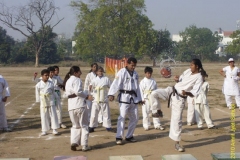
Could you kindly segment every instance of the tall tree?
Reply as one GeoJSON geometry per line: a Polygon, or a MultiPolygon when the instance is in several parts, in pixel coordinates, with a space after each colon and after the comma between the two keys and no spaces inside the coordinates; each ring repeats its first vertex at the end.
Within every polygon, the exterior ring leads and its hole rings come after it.
{"type": "Polygon", "coordinates": [[[11,55],[12,50],[15,43],[14,39],[8,35],[7,34],[6,30],[4,29],[0,26],[0,61],[4,63],[8,63],[7,62],[9,59],[11,55]]]}
{"type": "Polygon", "coordinates": [[[233,55],[231,56],[235,56],[240,53],[240,30],[236,30],[236,32],[235,30],[231,36],[230,34],[230,38],[234,39],[233,40],[226,48],[225,50],[227,53],[233,55]]]}
{"type": "Polygon", "coordinates": [[[171,54],[170,53],[171,48],[172,50],[173,45],[172,45],[173,43],[170,36],[170,32],[169,31],[165,29],[166,30],[158,30],[160,31],[154,30],[152,31],[151,40],[148,42],[152,42],[151,47],[148,53],[147,54],[153,61],[153,66],[156,66],[156,60],[160,54],[164,53],[163,52],[171,54]]]}
{"type": "Polygon", "coordinates": [[[185,31],[181,32],[180,35],[182,37],[182,41],[179,42],[178,47],[179,45],[179,50],[182,57],[181,61],[182,60],[189,60],[194,56],[198,57],[202,60],[207,60],[205,59],[211,60],[215,52],[218,47],[218,42],[220,41],[221,37],[220,37],[215,33],[213,33],[210,29],[206,28],[198,28],[194,25],[191,26],[185,29],[185,31]]]}
{"type": "Polygon", "coordinates": [[[145,39],[148,39],[149,33],[148,33],[152,26],[151,21],[142,13],[145,9],[144,0],[102,0],[100,1],[96,0],[92,0],[87,4],[81,1],[75,2],[71,5],[79,10],[79,20],[78,24],[76,28],[76,52],[81,55],[82,58],[91,58],[96,57],[96,53],[100,56],[107,55],[112,55],[116,57],[121,57],[127,54],[141,54],[147,51],[148,46],[145,39]]]}
{"type": "Polygon", "coordinates": [[[54,40],[57,36],[57,34],[53,32],[51,27],[49,26],[45,26],[44,29],[40,29],[36,35],[32,36],[27,39],[27,42],[24,47],[25,47],[30,55],[35,52],[35,47],[34,49],[35,44],[33,39],[34,39],[40,40],[45,41],[49,42],[47,43],[41,48],[40,53],[41,57],[39,57],[39,61],[40,63],[49,64],[56,62],[60,59],[60,56],[57,55],[57,46],[54,40]],[[45,33],[44,37],[42,37],[42,32],[46,32],[45,33]]]}
{"type": "Polygon", "coordinates": [[[39,65],[39,58],[41,51],[42,47],[43,47],[48,44],[48,39],[46,39],[46,37],[47,31],[45,30],[47,25],[52,29],[62,21],[63,19],[58,20],[51,26],[50,27],[50,22],[52,22],[52,19],[56,13],[58,9],[55,5],[53,0],[30,0],[26,5],[12,8],[7,7],[4,3],[0,3],[0,21],[2,22],[8,27],[19,32],[26,37],[29,38],[31,37],[35,54],[35,66],[38,67],[39,65]],[[35,35],[40,34],[41,34],[40,38],[35,35]],[[38,31],[42,30],[42,32],[41,33],[38,31]]]}

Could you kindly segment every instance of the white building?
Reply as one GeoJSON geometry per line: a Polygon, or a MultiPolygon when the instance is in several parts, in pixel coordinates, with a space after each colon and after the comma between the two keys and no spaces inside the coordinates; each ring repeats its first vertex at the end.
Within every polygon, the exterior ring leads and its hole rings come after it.
{"type": "Polygon", "coordinates": [[[172,37],[172,41],[178,42],[182,40],[182,37],[178,34],[173,34],[172,37]]]}
{"type": "Polygon", "coordinates": [[[234,39],[230,38],[230,35],[234,32],[232,31],[222,31],[221,27],[220,29],[219,27],[218,35],[222,37],[222,40],[219,42],[218,47],[218,48],[215,53],[219,55],[219,57],[226,56],[225,49],[232,41],[234,39]]]}
{"type": "Polygon", "coordinates": [[[76,44],[76,41],[72,41],[72,54],[74,54],[74,48],[76,44]]]}
{"type": "MultiPolygon", "coordinates": [[[[219,43],[218,45],[218,49],[214,52],[217,54],[221,57],[222,56],[226,56],[224,51],[227,46],[231,43],[233,39],[229,37],[231,36],[230,35],[234,32],[232,31],[223,31],[220,27],[218,31],[217,30],[218,34],[218,35],[222,37],[222,39],[219,43]]],[[[173,34],[172,37],[172,41],[178,42],[182,40],[182,37],[178,34],[173,34]]]]}

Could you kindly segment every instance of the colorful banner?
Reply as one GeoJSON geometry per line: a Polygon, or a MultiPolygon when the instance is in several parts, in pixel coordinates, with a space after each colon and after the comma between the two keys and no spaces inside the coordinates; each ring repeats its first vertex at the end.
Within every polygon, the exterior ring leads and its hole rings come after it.
{"type": "Polygon", "coordinates": [[[111,75],[116,75],[116,74],[120,69],[125,67],[127,64],[127,59],[125,58],[119,60],[115,59],[109,58],[106,57],[105,60],[105,68],[106,74],[111,75]]]}

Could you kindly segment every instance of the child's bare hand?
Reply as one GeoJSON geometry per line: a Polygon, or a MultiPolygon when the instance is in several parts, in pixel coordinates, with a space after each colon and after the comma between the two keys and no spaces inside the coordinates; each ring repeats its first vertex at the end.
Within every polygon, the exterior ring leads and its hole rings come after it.
{"type": "Polygon", "coordinates": [[[94,97],[92,95],[88,95],[87,100],[92,101],[94,100],[94,97]]]}
{"type": "Polygon", "coordinates": [[[177,74],[174,78],[174,81],[179,82],[179,76],[177,74]]]}
{"type": "Polygon", "coordinates": [[[185,90],[182,90],[182,95],[184,95],[185,97],[186,93],[185,90]]]}
{"type": "Polygon", "coordinates": [[[109,101],[113,101],[114,100],[114,96],[110,96],[112,95],[108,96],[109,101]]]}
{"type": "Polygon", "coordinates": [[[2,97],[2,102],[6,102],[7,101],[7,97],[3,98],[2,97]]]}

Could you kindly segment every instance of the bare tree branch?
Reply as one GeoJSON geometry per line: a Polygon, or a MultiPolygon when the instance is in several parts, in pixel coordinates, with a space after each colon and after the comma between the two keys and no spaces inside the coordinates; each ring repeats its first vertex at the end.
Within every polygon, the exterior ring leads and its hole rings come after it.
{"type": "Polygon", "coordinates": [[[48,26],[52,29],[61,22],[64,18],[57,20],[56,24],[51,25],[49,24],[50,22],[57,13],[58,7],[56,7],[53,0],[30,0],[28,4],[27,5],[13,8],[9,8],[2,3],[0,1],[0,21],[5,25],[10,28],[19,32],[23,35],[28,38],[32,36],[33,36],[33,42],[35,50],[36,58],[36,62],[35,66],[38,66],[38,57],[40,53],[41,49],[41,48],[47,43],[42,40],[46,38],[46,35],[48,31],[46,30],[46,26],[48,26]],[[42,38],[36,37],[37,33],[41,33],[40,37],[42,38]],[[24,28],[28,33],[23,32],[24,28]]]}

